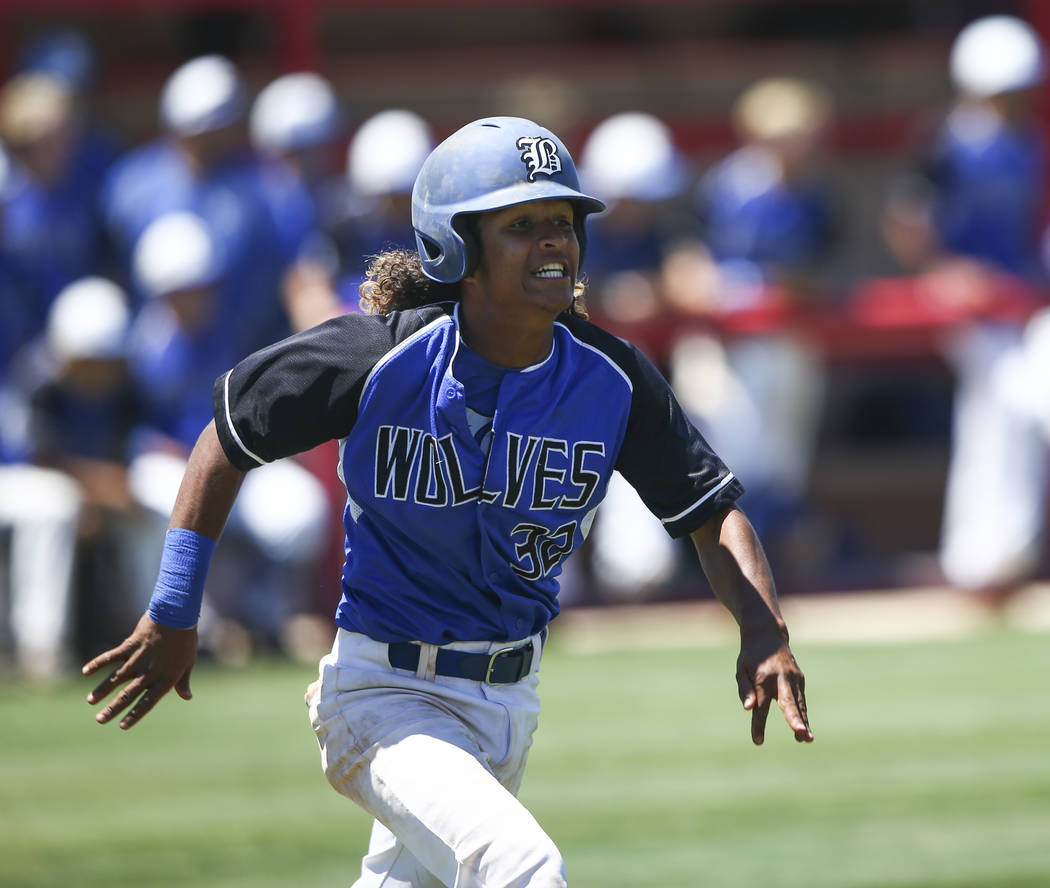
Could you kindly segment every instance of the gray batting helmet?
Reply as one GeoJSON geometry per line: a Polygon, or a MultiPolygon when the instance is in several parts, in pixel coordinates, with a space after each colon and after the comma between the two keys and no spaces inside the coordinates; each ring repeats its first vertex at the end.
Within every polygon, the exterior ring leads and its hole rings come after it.
{"type": "Polygon", "coordinates": [[[570,200],[574,205],[574,225],[580,245],[581,265],[586,243],[584,221],[587,214],[606,209],[602,201],[581,192],[574,162],[561,140],[547,129],[527,119],[512,117],[493,117],[474,121],[451,135],[431,152],[417,176],[412,195],[412,220],[423,270],[430,279],[445,283],[457,282],[472,272],[477,263],[479,247],[472,235],[456,222],[464,215],[489,211],[536,200],[555,198],[570,200]]]}

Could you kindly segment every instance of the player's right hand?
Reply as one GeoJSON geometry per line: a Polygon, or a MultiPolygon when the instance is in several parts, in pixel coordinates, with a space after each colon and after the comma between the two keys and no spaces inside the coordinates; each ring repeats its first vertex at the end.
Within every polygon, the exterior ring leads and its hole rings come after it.
{"type": "Polygon", "coordinates": [[[130,706],[132,707],[120,722],[120,729],[128,730],[143,718],[165,694],[174,687],[179,696],[187,700],[191,699],[189,680],[197,655],[198,637],[196,628],[176,629],[155,623],[147,614],[143,614],[131,635],[118,646],[97,656],[82,667],[83,675],[92,675],[107,665],[118,664],[108,676],[87,695],[87,702],[95,706],[122,685],[126,685],[110,703],[96,714],[96,721],[101,724],[109,722],[130,706]]]}

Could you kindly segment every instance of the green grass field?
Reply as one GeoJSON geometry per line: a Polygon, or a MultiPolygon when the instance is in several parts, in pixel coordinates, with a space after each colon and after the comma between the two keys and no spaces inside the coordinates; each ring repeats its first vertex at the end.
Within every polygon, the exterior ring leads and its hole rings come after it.
{"type": "MultiPolygon", "coordinates": [[[[859,647],[795,646],[807,674],[815,744],[797,746],[782,723],[774,723],[763,748],[752,748],[732,677],[735,650],[725,647],[578,656],[553,643],[543,668],[543,715],[522,797],[562,848],[575,888],[621,888],[691,886],[1044,888],[1050,880],[1050,637],[1003,630],[953,642],[859,647]]],[[[84,699],[91,682],[78,680],[45,690],[17,685],[0,688],[0,886],[71,886],[349,886],[369,832],[367,818],[325,784],[301,699],[311,668],[269,662],[240,670],[197,669],[191,704],[172,697],[131,733],[96,725],[84,699]]]]}

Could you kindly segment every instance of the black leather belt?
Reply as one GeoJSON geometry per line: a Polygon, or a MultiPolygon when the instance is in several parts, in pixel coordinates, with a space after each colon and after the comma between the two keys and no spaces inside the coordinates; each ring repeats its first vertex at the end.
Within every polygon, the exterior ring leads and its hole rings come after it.
{"type": "MultiPolygon", "coordinates": [[[[460,677],[492,685],[515,683],[530,673],[534,652],[534,642],[530,641],[521,646],[502,648],[490,653],[476,653],[440,648],[437,653],[435,668],[436,674],[448,677],[460,677]]],[[[394,668],[417,671],[422,648],[417,644],[409,642],[388,644],[388,660],[394,668]]]]}

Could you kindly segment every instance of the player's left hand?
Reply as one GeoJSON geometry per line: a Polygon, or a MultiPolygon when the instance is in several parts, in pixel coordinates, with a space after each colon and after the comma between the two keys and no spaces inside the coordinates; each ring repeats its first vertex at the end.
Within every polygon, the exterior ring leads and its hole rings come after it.
{"type": "Polygon", "coordinates": [[[771,703],[775,698],[797,742],[812,742],[814,737],[809,725],[805,694],[805,678],[786,640],[777,633],[770,633],[742,641],[736,674],[740,698],[745,709],[751,712],[751,733],[753,742],[757,745],[763,744],[767,717],[771,703]]]}
{"type": "Polygon", "coordinates": [[[119,724],[122,729],[129,729],[150,711],[156,703],[174,687],[179,696],[187,700],[191,699],[189,678],[197,657],[198,637],[196,628],[176,629],[155,623],[148,614],[144,614],[130,636],[118,646],[95,657],[81,668],[84,675],[90,675],[107,665],[118,664],[108,676],[87,695],[87,702],[95,706],[121,685],[126,685],[115,698],[96,715],[96,721],[101,724],[108,723],[133,703],[135,703],[119,724]]]}

